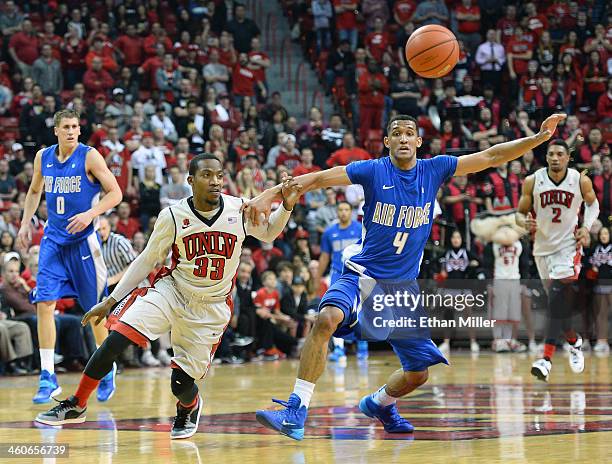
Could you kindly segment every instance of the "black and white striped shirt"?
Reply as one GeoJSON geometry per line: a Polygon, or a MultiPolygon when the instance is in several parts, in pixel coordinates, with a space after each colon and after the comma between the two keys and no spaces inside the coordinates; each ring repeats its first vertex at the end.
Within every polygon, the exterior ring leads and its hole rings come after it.
{"type": "Polygon", "coordinates": [[[130,263],[136,259],[137,254],[133,249],[130,240],[119,234],[111,232],[107,240],[102,245],[102,250],[103,258],[108,269],[108,277],[112,277],[121,272],[128,267],[130,263]]]}

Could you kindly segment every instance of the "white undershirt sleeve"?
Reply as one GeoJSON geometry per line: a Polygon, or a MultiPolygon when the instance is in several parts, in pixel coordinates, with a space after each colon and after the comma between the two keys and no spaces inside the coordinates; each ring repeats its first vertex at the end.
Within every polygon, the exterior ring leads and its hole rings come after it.
{"type": "Polygon", "coordinates": [[[158,262],[164,262],[175,239],[175,223],[170,208],[165,208],[160,213],[155,223],[153,231],[143,252],[131,263],[126,272],[117,285],[110,296],[117,301],[120,301],[142,282],[154,268],[158,262]]]}

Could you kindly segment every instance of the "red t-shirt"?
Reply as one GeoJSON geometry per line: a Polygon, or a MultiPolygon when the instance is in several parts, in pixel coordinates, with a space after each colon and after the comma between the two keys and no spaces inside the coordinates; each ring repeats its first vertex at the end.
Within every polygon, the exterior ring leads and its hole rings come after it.
{"type": "MultiPolygon", "coordinates": [[[[131,159],[131,153],[126,148],[121,152],[113,155],[107,163],[109,169],[115,177],[122,192],[125,193],[128,187],[129,163],[131,159]]],[[[103,145],[100,149],[100,153],[106,158],[110,154],[110,149],[103,145]]]]}
{"type": "Polygon", "coordinates": [[[501,18],[497,23],[497,29],[501,31],[501,41],[502,45],[506,46],[509,41],[513,38],[515,28],[519,23],[515,20],[509,20],[505,18],[501,18]]]}
{"type": "Polygon", "coordinates": [[[548,29],[548,21],[545,16],[541,14],[537,14],[537,15],[530,17],[528,23],[528,29],[534,33],[539,37],[544,30],[548,29]]]}
{"type": "MultiPolygon", "coordinates": [[[[266,70],[263,66],[258,69],[251,70],[254,74],[257,81],[265,82],[266,78],[266,70]]],[[[248,54],[249,59],[253,57],[260,57],[261,59],[270,60],[269,56],[265,53],[260,51],[258,52],[253,52],[253,51],[248,54]]]]}
{"type": "MultiPolygon", "coordinates": [[[[348,11],[344,11],[339,14],[336,14],[336,30],[346,30],[355,29],[357,26],[356,15],[354,10],[350,10],[348,11]]],[[[341,5],[359,4],[359,0],[333,0],[333,4],[334,8],[341,5]]]]}
{"type": "MultiPolygon", "coordinates": [[[[519,40],[515,37],[510,40],[506,46],[506,53],[521,54],[533,49],[532,44],[526,40],[522,36],[519,40]]],[[[521,59],[513,58],[513,62],[514,70],[517,75],[523,74],[527,71],[528,63],[528,59],[521,59]]]]}
{"type": "Polygon", "coordinates": [[[157,70],[163,66],[163,60],[157,56],[152,56],[154,57],[147,58],[145,62],[142,64],[142,68],[145,74],[149,73],[150,85],[153,89],[157,89],[156,74],[157,70]]]}
{"type": "Polygon", "coordinates": [[[131,240],[136,232],[140,231],[140,225],[139,221],[134,218],[130,217],[127,222],[127,224],[120,220],[117,223],[115,232],[120,234],[131,240]]]}
{"type": "Polygon", "coordinates": [[[416,1],[412,0],[397,0],[394,5],[393,11],[399,20],[402,26],[406,24],[412,17],[415,11],[417,6],[416,1]]]}
{"type": "MultiPolygon", "coordinates": [[[[480,21],[458,20],[458,29],[460,33],[470,33],[479,32],[480,28],[480,21]]],[[[472,5],[471,7],[467,8],[463,5],[459,5],[456,9],[456,13],[476,15],[480,15],[480,8],[476,5],[472,5]]]]}
{"type": "Polygon", "coordinates": [[[365,160],[372,159],[371,155],[365,150],[359,147],[353,147],[352,149],[342,148],[332,153],[332,155],[327,159],[326,163],[329,167],[340,166],[344,166],[354,161],[365,160]]]}
{"type": "Polygon", "coordinates": [[[136,66],[141,64],[143,59],[143,42],[141,37],[131,37],[127,35],[122,35],[115,41],[115,47],[124,54],[124,64],[127,66],[136,66]]]}
{"type": "Polygon", "coordinates": [[[274,312],[280,312],[280,297],[279,293],[277,289],[270,291],[267,288],[263,287],[257,291],[255,297],[253,301],[255,305],[266,308],[274,312]]]}
{"type": "Polygon", "coordinates": [[[384,53],[387,49],[390,44],[390,38],[386,32],[377,33],[379,32],[370,32],[366,37],[365,42],[366,46],[376,61],[380,63],[382,61],[382,57],[384,53]]]}
{"type": "Polygon", "coordinates": [[[253,71],[237,63],[234,67],[232,75],[232,93],[239,96],[248,96],[250,97],[255,95],[254,85],[257,80],[253,71]]]}
{"type": "Polygon", "coordinates": [[[29,65],[32,65],[39,55],[39,39],[35,36],[30,36],[20,31],[13,34],[9,42],[9,48],[14,48],[17,56],[21,61],[29,65]]]}
{"type": "Polygon", "coordinates": [[[299,155],[295,153],[290,154],[283,150],[282,149],[276,161],[276,166],[284,165],[291,171],[297,167],[300,163],[301,159],[299,155]]]}

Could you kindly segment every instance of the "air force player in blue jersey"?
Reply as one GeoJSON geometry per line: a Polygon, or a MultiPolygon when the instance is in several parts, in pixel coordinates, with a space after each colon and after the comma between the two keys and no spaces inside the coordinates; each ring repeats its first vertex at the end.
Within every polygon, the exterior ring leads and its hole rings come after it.
{"type": "MultiPolygon", "coordinates": [[[[121,190],[102,156],[96,149],[79,143],[80,127],[78,113],[72,110],[61,110],[54,115],[54,132],[58,139],[58,144],[39,150],[34,161],[34,174],[26,197],[22,221],[17,240],[17,247],[26,249],[31,239],[31,220],[39,205],[43,191],[47,202],[48,214],[40,249],[37,283],[31,298],[37,306],[37,319],[41,364],[39,389],[33,399],[34,403],[44,403],[61,393],[54,370],[54,350],[56,342],[56,330],[54,316],[56,300],[66,297],[75,297],[86,311],[96,305],[106,293],[107,270],[101,253],[100,241],[94,226],[95,219],[101,214],[119,204],[122,198],[121,190]],[[101,189],[106,193],[99,201],[101,189]]],[[[114,393],[114,370],[99,384],[98,399],[105,402],[114,393]]],[[[101,344],[108,333],[103,326],[93,327],[97,345],[101,344]]]]}
{"type": "MultiPolygon", "coordinates": [[[[518,157],[549,139],[555,131],[558,122],[565,118],[564,113],[551,116],[544,121],[538,134],[493,146],[487,150],[458,158],[440,155],[430,159],[416,159],[416,150],[422,143],[415,118],[405,115],[394,116],[388,123],[384,145],[388,148],[391,156],[373,160],[355,162],[345,166],[296,177],[304,192],[334,186],[362,184],[365,194],[362,248],[345,263],[342,277],[331,286],[320,303],[320,313],[304,345],[294,390],[287,401],[273,400],[286,407],[278,411],[259,410],[256,414],[257,420],[264,425],[297,440],[303,439],[307,410],[316,382],[324,370],[328,343],[333,334],[344,334],[353,329],[357,321],[356,313],[360,298],[360,281],[370,279],[413,280],[417,278],[424,248],[432,226],[435,200],[439,187],[453,175],[462,176],[503,164],[518,157]]],[[[409,421],[400,416],[396,406],[397,399],[409,393],[427,381],[429,366],[448,362],[430,339],[388,339],[400,361],[401,368],[391,374],[384,386],[360,401],[359,408],[365,415],[379,419],[388,433],[409,433],[414,430],[409,421]]],[[[256,222],[269,215],[270,205],[279,189],[278,185],[272,192],[260,195],[248,203],[250,218],[256,222]]]]}

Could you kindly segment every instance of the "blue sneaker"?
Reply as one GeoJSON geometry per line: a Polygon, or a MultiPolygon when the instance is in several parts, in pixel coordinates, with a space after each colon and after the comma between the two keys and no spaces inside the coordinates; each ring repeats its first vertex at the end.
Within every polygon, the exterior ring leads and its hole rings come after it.
{"type": "Polygon", "coordinates": [[[410,422],[399,415],[396,404],[383,407],[374,402],[371,395],[367,395],[360,400],[359,409],[367,416],[373,418],[377,418],[383,425],[386,432],[391,433],[410,433],[414,431],[414,428],[410,422]]]}
{"type": "Polygon", "coordinates": [[[363,360],[368,358],[368,342],[365,340],[358,340],[357,343],[357,359],[363,360]]]}
{"type": "Polygon", "coordinates": [[[115,391],[116,387],[115,380],[116,376],[117,366],[115,362],[113,362],[113,366],[110,372],[102,378],[98,386],[97,391],[97,397],[98,401],[103,402],[108,401],[113,395],[115,391]]]}
{"type": "Polygon", "coordinates": [[[337,362],[346,361],[346,356],[345,351],[343,348],[336,346],[333,351],[328,357],[329,362],[337,362]]]}
{"type": "Polygon", "coordinates": [[[286,409],[277,411],[259,410],[256,411],[256,418],[258,422],[266,427],[277,431],[295,440],[302,440],[304,436],[304,426],[307,416],[307,408],[301,405],[301,399],[293,392],[287,402],[275,399],[271,401],[283,405],[286,409]]]}
{"type": "Polygon", "coordinates": [[[58,384],[56,374],[52,374],[46,370],[42,370],[39,379],[39,388],[36,394],[33,398],[33,402],[38,404],[50,402],[52,397],[54,397],[58,395],[62,392],[62,388],[58,384]]]}

